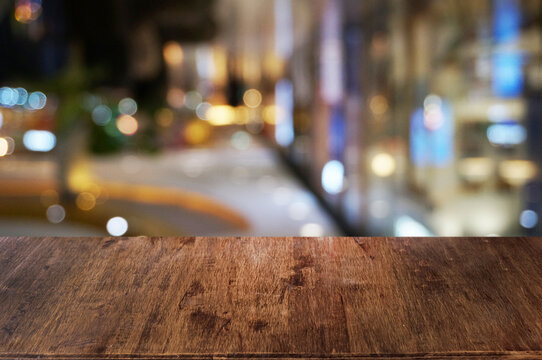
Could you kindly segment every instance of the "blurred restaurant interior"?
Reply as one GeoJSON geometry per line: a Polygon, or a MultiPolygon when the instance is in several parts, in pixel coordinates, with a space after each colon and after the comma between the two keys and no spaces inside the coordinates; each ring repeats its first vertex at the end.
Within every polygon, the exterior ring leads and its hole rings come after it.
{"type": "Polygon", "coordinates": [[[280,236],[501,236],[542,234],[542,181],[539,170],[542,165],[542,0],[221,0],[1,0],[0,5],[0,235],[119,236],[123,235],[280,236]]]}

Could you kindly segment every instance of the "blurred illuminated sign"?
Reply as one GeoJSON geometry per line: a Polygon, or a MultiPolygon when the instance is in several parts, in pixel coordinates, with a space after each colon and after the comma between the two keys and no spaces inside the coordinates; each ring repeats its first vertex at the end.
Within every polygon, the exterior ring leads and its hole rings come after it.
{"type": "Polygon", "coordinates": [[[521,14],[517,0],[496,0],[494,3],[494,14],[493,34],[497,47],[497,52],[493,56],[492,90],[495,95],[505,97],[512,97],[520,95],[523,88],[522,59],[521,53],[516,48],[520,31],[521,14]],[[505,47],[503,50],[498,47],[505,47]]]}
{"type": "Polygon", "coordinates": [[[338,106],[334,106],[331,110],[331,114],[329,126],[329,150],[332,157],[335,158],[342,159],[344,152],[346,141],[346,126],[345,122],[344,111],[342,107],[338,106]]]}
{"type": "Polygon", "coordinates": [[[451,108],[448,102],[434,95],[431,95],[427,97],[423,108],[419,108],[412,114],[410,122],[410,153],[412,162],[418,167],[433,166],[441,167],[447,165],[453,160],[454,148],[454,126],[451,108]]]}
{"type": "Polygon", "coordinates": [[[288,79],[282,79],[275,85],[275,101],[276,105],[279,110],[276,114],[275,138],[277,143],[282,146],[288,146],[293,142],[294,138],[293,115],[293,85],[288,79]]]}

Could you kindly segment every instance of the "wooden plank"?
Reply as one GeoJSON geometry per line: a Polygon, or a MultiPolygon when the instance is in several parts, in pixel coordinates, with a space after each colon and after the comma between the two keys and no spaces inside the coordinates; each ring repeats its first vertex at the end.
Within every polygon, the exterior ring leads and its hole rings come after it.
{"type": "Polygon", "coordinates": [[[177,238],[139,238],[0,238],[0,358],[105,359],[151,358],[156,359],[189,358],[258,358],[462,359],[542,359],[542,238],[177,238]]]}

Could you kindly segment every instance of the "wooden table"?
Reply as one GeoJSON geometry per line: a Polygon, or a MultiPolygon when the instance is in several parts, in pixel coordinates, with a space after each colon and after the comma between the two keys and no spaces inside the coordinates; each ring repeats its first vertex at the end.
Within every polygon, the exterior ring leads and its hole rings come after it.
{"type": "Polygon", "coordinates": [[[0,358],[115,359],[278,358],[445,359],[542,359],[542,238],[149,238],[0,238],[0,358]]]}

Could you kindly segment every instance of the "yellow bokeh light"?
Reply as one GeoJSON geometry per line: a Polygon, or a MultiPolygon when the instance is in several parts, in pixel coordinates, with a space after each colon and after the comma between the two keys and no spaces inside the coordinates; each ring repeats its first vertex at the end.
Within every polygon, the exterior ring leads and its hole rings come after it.
{"type": "Polygon", "coordinates": [[[68,179],[68,186],[71,191],[76,192],[82,192],[86,191],[93,183],[91,170],[87,162],[83,160],[76,160],[69,170],[68,179]]]}
{"type": "Polygon", "coordinates": [[[127,115],[122,115],[118,117],[116,121],[116,125],[119,131],[123,134],[129,136],[133,135],[137,132],[138,128],[138,122],[134,117],[127,115]]]}
{"type": "Polygon", "coordinates": [[[196,121],[189,123],[186,127],[184,131],[184,137],[187,143],[193,145],[197,145],[202,143],[208,140],[211,134],[210,128],[208,124],[202,121],[196,121]]]}
{"type": "Polygon", "coordinates": [[[510,185],[519,187],[525,185],[528,181],[532,179],[536,176],[538,171],[537,166],[533,162],[526,160],[505,160],[500,163],[498,171],[500,176],[510,185]]]}
{"type": "Polygon", "coordinates": [[[218,106],[213,106],[208,110],[206,115],[210,124],[217,126],[221,126],[228,125],[235,123],[236,113],[235,109],[231,106],[225,105],[216,105],[218,106]]]}
{"type": "Polygon", "coordinates": [[[183,60],[183,51],[181,45],[176,42],[171,42],[165,43],[163,50],[163,55],[165,60],[168,65],[173,66],[178,66],[182,64],[183,60]]]}
{"type": "Polygon", "coordinates": [[[168,127],[172,124],[174,119],[174,115],[172,111],[170,109],[164,108],[165,109],[160,109],[156,114],[156,121],[159,126],[164,127],[168,127]]]}
{"type": "Polygon", "coordinates": [[[92,193],[88,192],[83,192],[79,194],[78,195],[76,199],[76,204],[78,208],[84,211],[88,211],[94,208],[96,204],[96,198],[92,193]]]}
{"type": "Polygon", "coordinates": [[[371,165],[372,170],[375,174],[380,177],[387,177],[391,175],[395,172],[396,168],[396,163],[394,158],[390,154],[384,153],[377,154],[372,160],[371,165]]]}
{"type": "Polygon", "coordinates": [[[262,99],[262,95],[258,90],[254,89],[250,89],[245,92],[243,96],[243,100],[246,106],[250,108],[256,108],[261,105],[262,99]]]}
{"type": "Polygon", "coordinates": [[[6,156],[5,155],[8,153],[9,149],[9,145],[8,141],[4,138],[0,138],[0,157],[6,156]]]}

